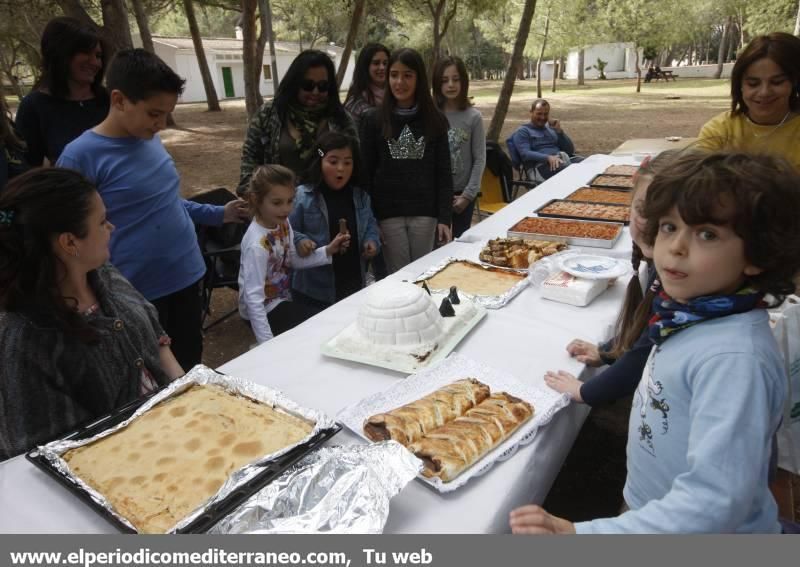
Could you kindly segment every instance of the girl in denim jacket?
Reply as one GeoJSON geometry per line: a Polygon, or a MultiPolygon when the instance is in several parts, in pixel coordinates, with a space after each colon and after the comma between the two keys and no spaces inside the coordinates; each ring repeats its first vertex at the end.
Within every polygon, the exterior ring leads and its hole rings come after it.
{"type": "Polygon", "coordinates": [[[299,186],[290,219],[291,224],[295,230],[295,244],[300,255],[306,254],[318,247],[326,244],[343,231],[349,232],[351,238],[348,246],[333,258],[332,264],[293,273],[293,298],[317,307],[326,307],[362,289],[365,284],[366,262],[377,254],[380,248],[377,222],[373,214],[369,196],[350,181],[358,178],[357,168],[358,156],[356,140],[338,132],[329,132],[321,135],[317,145],[317,158],[310,168],[307,184],[299,186]]]}

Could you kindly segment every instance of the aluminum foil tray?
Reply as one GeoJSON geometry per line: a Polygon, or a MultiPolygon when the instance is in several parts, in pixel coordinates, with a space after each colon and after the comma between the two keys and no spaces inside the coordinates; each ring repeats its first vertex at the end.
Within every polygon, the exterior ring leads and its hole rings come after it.
{"type": "Polygon", "coordinates": [[[572,220],[585,220],[616,223],[621,223],[625,225],[629,224],[630,220],[628,214],[628,220],[621,221],[616,219],[608,218],[571,215],[559,213],[545,212],[545,209],[551,205],[558,203],[590,204],[603,206],[621,210],[630,209],[630,205],[617,204],[613,203],[604,203],[592,201],[571,201],[564,199],[551,199],[541,206],[534,210],[534,214],[540,217],[551,218],[562,218],[572,220]]]}
{"type": "MultiPolygon", "coordinates": [[[[478,295],[469,293],[460,289],[459,288],[458,293],[462,294],[477,303],[488,309],[498,309],[503,307],[507,304],[527,286],[528,282],[527,278],[522,278],[519,282],[502,295],[478,295]]],[[[428,269],[414,280],[414,283],[420,284],[424,281],[429,279],[452,263],[458,262],[462,262],[470,264],[485,270],[494,271],[501,271],[511,273],[518,275],[525,273],[519,270],[488,265],[468,259],[450,257],[428,269]]]]}
{"type": "Polygon", "coordinates": [[[89,444],[124,428],[162,401],[179,395],[194,385],[213,385],[315,423],[315,427],[309,435],[298,443],[262,457],[232,473],[216,494],[173,527],[168,533],[197,533],[204,532],[295,463],[341,430],[341,426],[322,412],[300,406],[279,391],[238,378],[222,374],[199,364],[186,374],[143,400],[137,400],[60,439],[27,452],[27,459],[53,477],[82,500],[124,532],[137,533],[135,527],[112,507],[105,497],[72,473],[62,455],[72,449],[89,444]]]}
{"type": "Polygon", "coordinates": [[[603,173],[599,173],[592,178],[588,184],[591,187],[611,189],[626,191],[632,191],[633,188],[626,185],[632,177],[623,175],[616,175],[603,173]],[[619,184],[599,182],[595,181],[600,177],[605,177],[610,178],[613,180],[618,180],[619,184]]]}
{"type": "MultiPolygon", "coordinates": [[[[511,227],[506,234],[510,237],[517,237],[531,239],[537,239],[563,242],[575,246],[583,246],[599,248],[613,248],[622,235],[623,223],[612,223],[604,222],[601,224],[612,224],[620,228],[613,239],[599,239],[591,238],[562,236],[543,233],[537,233],[516,231],[515,229],[518,223],[511,227]]],[[[581,220],[575,219],[564,219],[573,222],[598,223],[595,221],[581,220]]]]}
{"type": "Polygon", "coordinates": [[[489,386],[493,392],[505,391],[532,404],[535,411],[534,416],[497,447],[450,482],[444,482],[438,478],[428,478],[420,475],[416,478],[441,493],[451,492],[465,485],[470,479],[487,473],[496,462],[510,459],[520,447],[531,443],[539,429],[549,423],[556,413],[569,404],[569,396],[541,386],[519,380],[513,376],[457,354],[453,354],[435,366],[415,374],[384,391],[370,396],[338,413],[338,420],[362,438],[367,439],[363,431],[363,423],[373,415],[386,412],[416,400],[441,387],[463,378],[472,377],[489,386]]]}

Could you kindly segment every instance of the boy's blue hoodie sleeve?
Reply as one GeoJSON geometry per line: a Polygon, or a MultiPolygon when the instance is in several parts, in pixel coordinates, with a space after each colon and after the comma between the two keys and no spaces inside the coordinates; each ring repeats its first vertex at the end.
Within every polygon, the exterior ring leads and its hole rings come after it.
{"type": "Polygon", "coordinates": [[[183,204],[191,219],[196,224],[211,226],[222,226],[224,219],[224,207],[214,205],[198,203],[184,199],[183,204]]]}

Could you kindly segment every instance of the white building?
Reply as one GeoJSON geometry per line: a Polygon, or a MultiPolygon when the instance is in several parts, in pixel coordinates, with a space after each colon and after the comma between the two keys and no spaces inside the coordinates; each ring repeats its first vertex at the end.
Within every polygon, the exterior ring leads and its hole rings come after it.
{"type": "MultiPolygon", "coordinates": [[[[635,53],[632,43],[607,43],[588,46],[584,48],[584,78],[589,79],[597,79],[601,75],[595,67],[599,58],[607,63],[604,69],[605,76],[610,79],[619,78],[636,78],[635,53]]],[[[566,79],[578,79],[578,59],[579,49],[573,48],[568,55],[565,73],[566,79]]],[[[643,49],[639,48],[639,66],[643,66],[643,49]]]]}
{"type": "MultiPolygon", "coordinates": [[[[608,43],[588,46],[584,48],[584,78],[589,79],[598,79],[599,71],[595,68],[598,58],[608,63],[604,70],[607,79],[630,78],[636,78],[635,59],[635,52],[633,48],[633,43],[608,43]]],[[[712,78],[717,70],[717,64],[688,66],[663,66],[663,69],[670,69],[679,76],[685,78],[712,78]]],[[[565,79],[578,79],[578,60],[579,48],[573,48],[568,54],[565,75],[565,79]]],[[[552,78],[553,62],[543,62],[542,69],[542,75],[543,81],[552,78]]],[[[722,78],[729,78],[734,63],[725,63],[723,67],[722,78]]],[[[643,78],[647,70],[644,64],[643,49],[639,48],[639,63],[643,78]]]]}
{"type": "MultiPolygon", "coordinates": [[[[217,95],[220,100],[244,97],[244,78],[242,56],[242,40],[234,38],[203,38],[203,47],[217,95]]],[[[186,80],[185,89],[180,99],[181,102],[204,102],[206,97],[199,66],[191,37],[178,37],[152,36],[156,54],[180,76],[186,80]]],[[[291,63],[300,52],[298,44],[290,42],[275,42],[278,81],[282,78],[291,63]]],[[[263,96],[270,97],[274,95],[272,75],[276,70],[272,68],[268,44],[265,49],[260,86],[260,91],[263,96]]],[[[343,49],[332,45],[324,45],[315,47],[326,52],[337,68],[343,49]]],[[[349,61],[342,88],[346,89],[351,82],[355,58],[355,52],[349,61]]]]}

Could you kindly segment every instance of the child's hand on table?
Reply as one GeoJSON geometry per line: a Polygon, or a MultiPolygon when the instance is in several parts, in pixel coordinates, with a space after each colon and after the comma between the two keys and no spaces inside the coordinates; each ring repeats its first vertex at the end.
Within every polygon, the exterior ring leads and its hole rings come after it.
{"type": "Polygon", "coordinates": [[[600,355],[599,349],[597,345],[579,339],[575,339],[567,345],[567,351],[570,355],[572,357],[588,366],[595,367],[602,366],[604,363],[600,355]]]}
{"type": "Polygon", "coordinates": [[[548,371],[544,377],[545,383],[551,388],[561,393],[567,393],[574,402],[584,403],[580,393],[582,382],[578,380],[575,376],[564,371],[548,371]]]}
{"type": "Polygon", "coordinates": [[[510,525],[514,534],[547,534],[551,535],[572,534],[576,533],[575,528],[573,523],[561,518],[552,515],[548,513],[541,507],[534,505],[528,505],[517,508],[510,513],[510,525]]]}

